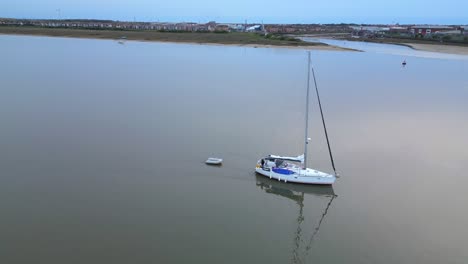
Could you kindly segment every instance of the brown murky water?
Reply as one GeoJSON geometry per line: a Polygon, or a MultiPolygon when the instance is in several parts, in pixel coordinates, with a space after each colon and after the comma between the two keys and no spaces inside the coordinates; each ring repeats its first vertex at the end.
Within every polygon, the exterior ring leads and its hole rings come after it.
{"type": "MultiPolygon", "coordinates": [[[[298,155],[302,150],[306,65],[306,51],[298,50],[129,42],[122,45],[114,41],[14,36],[0,36],[0,234],[0,261],[4,263],[361,263],[467,263],[466,243],[468,215],[466,187],[468,183],[468,59],[410,57],[392,54],[316,51],[312,53],[336,164],[342,176],[332,188],[282,184],[255,175],[253,171],[257,158],[270,153],[298,155]],[[226,161],[221,167],[207,167],[203,162],[208,156],[220,156],[226,161]],[[404,58],[409,63],[404,69],[400,66],[404,58]]],[[[314,100],[311,118],[310,166],[331,172],[324,136],[314,100]]]]}

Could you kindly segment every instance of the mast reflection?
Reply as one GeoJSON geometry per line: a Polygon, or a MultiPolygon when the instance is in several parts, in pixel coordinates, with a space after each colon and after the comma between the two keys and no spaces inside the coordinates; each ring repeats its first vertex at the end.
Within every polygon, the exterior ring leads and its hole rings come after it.
{"type": "Polygon", "coordinates": [[[328,197],[329,201],[323,211],[321,216],[308,240],[305,246],[304,259],[308,254],[324,220],[333,201],[337,196],[334,191],[332,186],[328,185],[321,186],[315,185],[304,185],[287,183],[283,183],[260,175],[256,175],[256,186],[270,194],[276,195],[290,199],[296,202],[299,206],[299,212],[296,220],[297,222],[297,228],[294,234],[294,248],[292,254],[292,258],[291,262],[295,264],[303,263],[300,255],[301,242],[305,243],[302,237],[303,235],[301,224],[303,223],[305,218],[303,214],[305,194],[318,197],[328,197]]]}

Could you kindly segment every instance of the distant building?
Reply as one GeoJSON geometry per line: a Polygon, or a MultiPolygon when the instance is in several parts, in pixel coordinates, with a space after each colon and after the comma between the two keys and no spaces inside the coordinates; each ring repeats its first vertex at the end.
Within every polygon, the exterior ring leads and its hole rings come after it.
{"type": "Polygon", "coordinates": [[[466,37],[468,34],[468,26],[461,26],[460,28],[462,35],[463,33],[466,37]]]}
{"type": "Polygon", "coordinates": [[[389,28],[389,32],[394,33],[408,33],[408,29],[407,27],[397,26],[393,26],[389,28]]]}
{"type": "Polygon", "coordinates": [[[352,30],[352,36],[355,37],[362,37],[369,38],[382,37],[386,32],[390,32],[392,28],[381,26],[364,26],[360,25],[362,26],[352,26],[348,27],[352,30]]]}
{"type": "Polygon", "coordinates": [[[206,25],[209,31],[215,31],[216,29],[216,23],[215,21],[211,21],[206,24],[206,25]]]}
{"type": "Polygon", "coordinates": [[[429,25],[421,25],[419,26],[414,26],[410,27],[410,32],[415,35],[419,35],[424,36],[427,34],[432,34],[440,32],[454,30],[454,28],[452,27],[447,26],[429,25]]]}
{"type": "Polygon", "coordinates": [[[463,30],[461,29],[456,29],[456,30],[440,31],[433,34],[446,35],[459,35],[463,34],[463,30]]]}
{"type": "Polygon", "coordinates": [[[228,24],[228,25],[230,29],[230,30],[235,31],[244,31],[245,28],[244,25],[240,24],[228,24]]]}
{"type": "Polygon", "coordinates": [[[215,31],[222,32],[229,32],[230,30],[230,29],[229,25],[223,24],[217,24],[215,28],[215,31]]]}
{"type": "Polygon", "coordinates": [[[351,26],[350,28],[354,30],[355,31],[362,31],[374,33],[379,32],[389,31],[390,29],[389,27],[375,26],[351,26]]]}
{"type": "Polygon", "coordinates": [[[262,26],[260,25],[253,25],[255,26],[247,27],[246,30],[248,32],[258,32],[262,31],[262,26]]]}

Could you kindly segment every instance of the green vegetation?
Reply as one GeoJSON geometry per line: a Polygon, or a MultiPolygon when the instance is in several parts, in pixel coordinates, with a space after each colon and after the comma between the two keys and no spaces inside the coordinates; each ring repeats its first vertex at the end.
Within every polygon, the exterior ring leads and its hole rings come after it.
{"type": "Polygon", "coordinates": [[[281,34],[268,34],[264,36],[266,39],[277,40],[284,41],[301,42],[301,40],[297,38],[291,37],[286,36],[281,34]]]}
{"type": "Polygon", "coordinates": [[[357,41],[377,43],[384,43],[401,45],[405,45],[405,43],[420,44],[435,44],[440,45],[468,47],[468,38],[461,34],[449,34],[449,35],[441,33],[425,34],[426,35],[418,34],[412,34],[409,32],[380,32],[358,37],[353,37],[348,34],[331,34],[327,35],[323,34],[319,34],[323,37],[325,36],[337,39],[345,39],[351,41],[357,41]]]}
{"type": "Polygon", "coordinates": [[[442,39],[442,40],[447,41],[451,41],[452,39],[453,38],[449,35],[445,35],[447,36],[443,36],[442,39]]]}
{"type": "Polygon", "coordinates": [[[59,28],[33,27],[29,27],[21,26],[17,27],[5,26],[0,26],[0,33],[7,34],[40,35],[64,37],[90,38],[105,39],[118,39],[122,36],[126,36],[126,39],[131,40],[161,41],[172,42],[203,43],[226,44],[259,45],[288,46],[327,46],[326,44],[305,42],[295,38],[281,35],[266,35],[253,33],[235,32],[186,32],[172,31],[164,32],[153,30],[113,30],[101,29],[97,30],[85,29],[59,28]]]}
{"type": "Polygon", "coordinates": [[[352,38],[350,37],[344,38],[351,41],[361,41],[379,43],[383,43],[400,44],[404,43],[425,44],[436,44],[460,46],[468,46],[468,38],[460,34],[442,35],[444,34],[426,34],[428,35],[416,34],[416,35],[397,33],[387,33],[379,37],[371,38],[352,38]]]}

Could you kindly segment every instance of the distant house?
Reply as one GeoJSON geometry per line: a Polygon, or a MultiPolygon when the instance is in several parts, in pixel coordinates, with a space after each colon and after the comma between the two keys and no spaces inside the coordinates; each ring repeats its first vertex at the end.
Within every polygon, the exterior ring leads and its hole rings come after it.
{"type": "Polygon", "coordinates": [[[387,32],[389,32],[392,30],[388,27],[378,26],[350,26],[350,29],[353,29],[352,36],[357,37],[361,37],[372,38],[382,36],[387,32]]]}
{"type": "Polygon", "coordinates": [[[461,26],[460,28],[462,35],[463,33],[466,37],[468,34],[468,26],[461,26]]]}
{"type": "Polygon", "coordinates": [[[229,25],[225,24],[217,24],[215,28],[215,31],[222,32],[229,32],[230,30],[230,29],[229,25]]]}
{"type": "Polygon", "coordinates": [[[244,29],[244,25],[240,24],[228,24],[230,30],[235,31],[243,31],[244,29]]]}
{"type": "Polygon", "coordinates": [[[452,27],[447,26],[429,25],[421,25],[419,26],[414,26],[410,27],[410,32],[415,35],[419,35],[424,36],[427,34],[432,34],[440,32],[454,30],[454,28],[452,27]]]}
{"type": "Polygon", "coordinates": [[[199,32],[204,32],[209,31],[209,29],[207,25],[202,24],[198,24],[194,26],[193,30],[199,32]]]}
{"type": "Polygon", "coordinates": [[[389,28],[389,32],[394,33],[406,33],[408,32],[408,28],[407,27],[397,26],[392,26],[389,28]]]}
{"type": "Polygon", "coordinates": [[[216,25],[217,25],[215,21],[211,21],[207,23],[206,24],[206,25],[208,29],[208,31],[215,31],[216,29],[216,25]]]}
{"type": "Polygon", "coordinates": [[[433,34],[448,35],[459,35],[463,34],[463,30],[461,29],[456,29],[456,30],[440,31],[433,34]]]}

